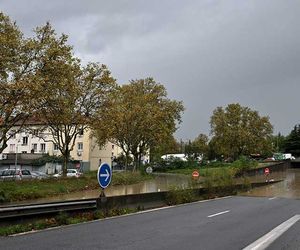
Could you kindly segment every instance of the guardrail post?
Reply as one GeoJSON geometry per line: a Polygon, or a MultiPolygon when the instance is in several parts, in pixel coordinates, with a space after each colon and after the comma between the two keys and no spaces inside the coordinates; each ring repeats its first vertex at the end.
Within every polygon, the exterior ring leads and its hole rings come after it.
{"type": "Polygon", "coordinates": [[[107,197],[105,196],[104,189],[102,189],[100,194],[98,198],[97,199],[97,209],[100,209],[107,208],[107,197]]]}

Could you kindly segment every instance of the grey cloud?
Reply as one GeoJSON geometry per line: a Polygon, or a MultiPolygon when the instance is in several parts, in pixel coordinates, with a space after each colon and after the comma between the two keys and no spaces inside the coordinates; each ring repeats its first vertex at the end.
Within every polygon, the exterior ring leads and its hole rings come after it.
{"type": "Polygon", "coordinates": [[[193,138],[202,132],[209,133],[209,119],[214,108],[236,102],[257,110],[263,115],[268,115],[275,126],[275,132],[288,133],[299,120],[299,108],[300,101],[296,93],[300,93],[300,46],[300,32],[298,26],[300,22],[300,2],[291,0],[286,1],[266,0],[241,1],[237,0],[219,1],[206,0],[200,1],[120,1],[27,1],[5,0],[0,2],[0,9],[17,21],[20,27],[28,34],[32,28],[50,19],[58,33],[64,32],[70,36],[70,43],[74,45],[75,53],[85,61],[99,61],[108,65],[120,84],[132,79],[152,76],[167,87],[170,97],[183,101],[186,107],[182,125],[177,133],[177,138],[193,138]]]}

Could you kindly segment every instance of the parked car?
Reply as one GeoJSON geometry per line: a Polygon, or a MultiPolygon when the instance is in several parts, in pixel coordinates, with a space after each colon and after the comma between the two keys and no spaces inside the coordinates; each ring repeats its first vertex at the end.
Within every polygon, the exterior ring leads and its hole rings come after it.
{"type": "Polygon", "coordinates": [[[25,169],[5,169],[1,174],[0,179],[3,180],[21,180],[32,179],[32,176],[30,171],[25,169]]]}
{"type": "MultiPolygon", "coordinates": [[[[83,174],[81,173],[76,169],[67,169],[67,177],[77,177],[77,178],[81,176],[83,174]]],[[[63,173],[62,171],[57,174],[54,174],[53,177],[59,178],[57,177],[62,177],[63,173]]]]}
{"type": "Polygon", "coordinates": [[[51,177],[47,174],[43,172],[37,171],[31,171],[32,178],[37,179],[46,179],[51,177]]]}

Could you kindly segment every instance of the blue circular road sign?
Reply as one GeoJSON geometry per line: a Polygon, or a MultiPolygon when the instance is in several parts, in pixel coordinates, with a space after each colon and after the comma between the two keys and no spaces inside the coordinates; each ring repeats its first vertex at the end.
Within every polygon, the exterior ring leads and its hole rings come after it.
{"type": "Polygon", "coordinates": [[[98,169],[97,177],[100,187],[104,189],[104,188],[108,187],[111,181],[112,177],[112,171],[110,165],[106,163],[102,163],[98,169]]]}

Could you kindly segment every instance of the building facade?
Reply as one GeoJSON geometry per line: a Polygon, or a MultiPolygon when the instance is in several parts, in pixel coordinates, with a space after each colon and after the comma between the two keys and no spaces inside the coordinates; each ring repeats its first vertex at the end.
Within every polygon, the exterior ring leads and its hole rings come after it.
{"type": "MultiPolygon", "coordinates": [[[[53,137],[49,130],[43,128],[41,133],[40,131],[43,125],[36,122],[35,123],[27,124],[25,128],[21,131],[13,134],[12,138],[9,139],[7,148],[2,153],[2,158],[4,159],[6,154],[45,154],[58,156],[61,154],[57,146],[53,142],[53,137]]],[[[104,162],[111,164],[113,159],[121,154],[122,150],[115,144],[108,142],[104,147],[100,148],[97,144],[95,138],[91,136],[91,132],[88,130],[81,132],[76,138],[74,147],[70,154],[72,160],[78,161],[84,170],[97,170],[100,164],[104,162]]],[[[14,127],[11,131],[18,131],[18,127],[14,127]]]]}

